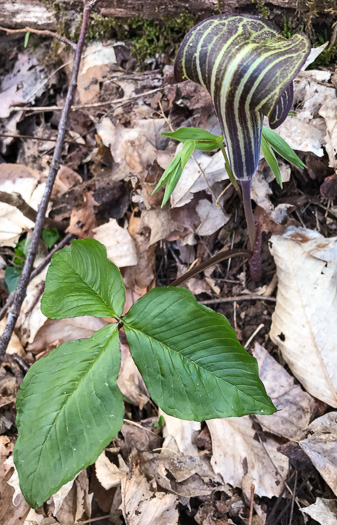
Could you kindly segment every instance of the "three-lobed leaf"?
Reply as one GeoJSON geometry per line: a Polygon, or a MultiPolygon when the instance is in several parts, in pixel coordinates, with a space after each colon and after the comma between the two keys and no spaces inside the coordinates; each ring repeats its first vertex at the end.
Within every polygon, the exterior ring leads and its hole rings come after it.
{"type": "Polygon", "coordinates": [[[207,419],[237,416],[248,414],[270,414],[276,411],[259,378],[256,360],[244,350],[238,341],[234,331],[225,317],[198,303],[191,292],[184,288],[155,288],[136,302],[124,318],[124,327],[132,356],[146,384],[152,398],[167,414],[183,419],[201,421],[207,419]]]}
{"type": "MultiPolygon", "coordinates": [[[[117,323],[101,329],[89,339],[65,343],[35,364],[28,372],[20,388],[17,399],[17,424],[19,435],[14,451],[14,460],[19,474],[20,486],[26,500],[34,507],[38,507],[64,484],[74,478],[79,471],[94,462],[103,449],[121,428],[124,410],[122,396],[116,383],[120,365],[120,354],[117,323]]],[[[191,293],[185,289],[172,287],[155,289],[135,303],[127,315],[122,319],[132,355],[144,379],[153,398],[165,412],[180,418],[199,420],[248,414],[272,414],[275,409],[259,379],[256,360],[243,349],[225,317],[199,304],[191,293]]],[[[121,315],[125,296],[124,284],[117,268],[107,258],[105,249],[97,240],[77,240],[54,256],[48,273],[45,293],[43,298],[44,312],[56,317],[69,317],[73,315],[121,315]]]]}
{"type": "Polygon", "coordinates": [[[118,432],[122,425],[124,410],[122,395],[116,384],[120,363],[118,328],[116,324],[102,328],[90,338],[65,343],[37,362],[29,370],[20,388],[17,398],[17,427],[19,436],[14,449],[14,460],[19,473],[20,487],[26,500],[32,507],[37,508],[64,484],[74,478],[77,473],[95,461],[98,456],[118,432]]]}
{"type": "Polygon", "coordinates": [[[47,274],[46,283],[46,291],[42,298],[41,307],[43,314],[50,318],[57,319],[88,315],[99,317],[117,317],[121,315],[125,301],[125,289],[122,277],[117,267],[108,259],[105,246],[93,239],[74,240],[70,247],[65,248],[54,255],[47,274]]]}

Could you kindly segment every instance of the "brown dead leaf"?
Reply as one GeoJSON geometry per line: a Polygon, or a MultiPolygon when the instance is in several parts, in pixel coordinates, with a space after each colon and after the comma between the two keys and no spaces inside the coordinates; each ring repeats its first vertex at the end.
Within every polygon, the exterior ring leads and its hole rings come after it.
{"type": "Polygon", "coordinates": [[[196,206],[196,210],[200,218],[201,222],[196,231],[197,234],[201,236],[207,236],[211,235],[218,230],[227,223],[230,217],[224,214],[221,208],[206,199],[201,199],[196,206]]]}
{"type": "Polygon", "coordinates": [[[163,431],[164,442],[162,446],[163,448],[163,452],[165,452],[165,448],[178,451],[179,453],[187,455],[196,456],[198,455],[198,450],[195,444],[196,435],[201,430],[201,423],[194,421],[185,421],[166,414],[159,408],[159,415],[164,416],[165,424],[163,431]]]}
{"type": "Polygon", "coordinates": [[[141,217],[134,216],[137,210],[135,210],[130,218],[128,230],[135,244],[138,258],[137,266],[125,268],[124,277],[125,286],[132,289],[141,296],[144,294],[154,281],[155,275],[155,245],[150,245],[150,229],[143,226],[141,217]]]}
{"type": "Polygon", "coordinates": [[[83,191],[83,197],[84,201],[83,205],[78,208],[73,208],[71,214],[70,220],[70,224],[67,229],[66,232],[74,234],[83,239],[93,236],[93,231],[97,225],[96,218],[94,210],[94,206],[97,206],[97,203],[93,197],[93,193],[89,191],[83,191]]]}
{"type": "Polygon", "coordinates": [[[320,498],[317,498],[314,504],[300,510],[304,513],[307,514],[321,525],[336,525],[337,521],[337,500],[320,498]]]}
{"type": "Polygon", "coordinates": [[[108,323],[102,319],[89,316],[83,316],[75,318],[55,320],[51,319],[47,319],[43,326],[38,330],[32,343],[28,345],[27,350],[36,354],[43,352],[47,349],[55,347],[67,341],[75,340],[83,338],[89,338],[97,331],[103,327],[108,323]]]}
{"type": "Polygon", "coordinates": [[[307,429],[307,438],[299,443],[301,447],[310,459],[318,471],[334,493],[337,496],[337,449],[336,445],[337,437],[337,412],[335,411],[326,414],[318,418],[309,425],[307,429]]]}
{"type": "Polygon", "coordinates": [[[120,455],[119,458],[119,466],[117,466],[109,460],[104,451],[98,458],[95,463],[95,470],[97,478],[100,483],[105,490],[108,490],[121,484],[122,479],[128,474],[128,470],[120,455]]]}
{"type": "Polygon", "coordinates": [[[135,244],[132,238],[127,230],[119,226],[115,219],[110,219],[108,223],[102,225],[94,229],[93,234],[93,238],[105,245],[107,249],[107,257],[114,262],[117,267],[125,267],[137,265],[137,254],[135,244]]]}
{"type": "Polygon", "coordinates": [[[18,58],[13,68],[12,72],[3,77],[2,81],[0,97],[0,118],[8,118],[11,112],[11,106],[21,104],[29,101],[33,102],[37,96],[41,96],[45,89],[46,84],[44,82],[47,76],[46,71],[38,62],[36,58],[27,53],[19,53],[18,58]],[[37,86],[42,86],[42,88],[37,90],[37,86]]]}
{"type": "MultiPolygon", "coordinates": [[[[40,175],[37,171],[20,164],[8,164],[4,163],[0,165],[0,191],[10,193],[19,193],[23,198],[32,208],[37,209],[40,194],[44,187],[43,183],[39,185],[40,175]]],[[[34,227],[34,223],[15,207],[0,201],[0,246],[14,246],[22,233],[31,229],[34,227]]]]}
{"type": "Polygon", "coordinates": [[[61,165],[56,177],[55,182],[53,187],[52,198],[63,194],[70,190],[74,185],[82,183],[82,178],[75,171],[64,165],[61,165]]]}
{"type": "Polygon", "coordinates": [[[293,377],[260,345],[256,343],[253,350],[253,355],[257,360],[259,368],[259,375],[266,389],[267,393],[271,398],[278,411],[270,416],[256,416],[259,422],[265,430],[288,439],[297,440],[302,438],[304,429],[306,429],[312,418],[316,408],[314,399],[308,393],[304,392],[300,386],[295,384],[293,377]]]}
{"type": "Polygon", "coordinates": [[[131,480],[126,476],[122,481],[122,503],[121,508],[124,518],[129,525],[178,525],[179,514],[177,509],[178,499],[174,494],[167,494],[163,492],[152,492],[150,486],[145,477],[141,474],[139,470],[135,470],[132,474],[131,480]]]}
{"type": "Polygon", "coordinates": [[[40,306],[42,296],[45,286],[45,280],[48,268],[45,268],[42,272],[35,277],[29,284],[27,289],[27,293],[23,303],[17,325],[19,332],[20,341],[24,345],[33,342],[37,333],[47,320],[47,317],[42,314],[40,306]]]}
{"type": "Polygon", "coordinates": [[[215,472],[220,474],[224,482],[236,487],[241,487],[243,476],[248,473],[254,481],[256,495],[270,497],[279,496],[283,489],[283,480],[287,476],[289,465],[288,459],[277,450],[278,442],[269,436],[263,442],[256,438],[256,432],[253,427],[253,420],[248,416],[211,420],[207,421],[212,440],[212,456],[211,463],[215,472]]]}
{"type": "Polygon", "coordinates": [[[123,394],[125,396],[135,403],[141,410],[149,400],[149,396],[144,382],[133,360],[128,346],[122,343],[121,344],[121,365],[117,382],[119,388],[123,394]]]}
{"type": "Polygon", "coordinates": [[[160,240],[169,238],[173,232],[182,232],[184,229],[184,227],[176,221],[172,220],[170,210],[158,208],[145,211],[142,214],[142,227],[147,229],[147,227],[151,230],[151,234],[149,242],[149,246],[150,245],[154,244],[160,240]]]}

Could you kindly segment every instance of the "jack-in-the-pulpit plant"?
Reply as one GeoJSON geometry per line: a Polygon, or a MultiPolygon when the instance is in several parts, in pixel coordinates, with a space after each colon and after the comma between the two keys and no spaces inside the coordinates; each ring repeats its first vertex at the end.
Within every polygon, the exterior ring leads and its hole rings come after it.
{"type": "Polygon", "coordinates": [[[211,95],[224,136],[231,168],[234,175],[240,182],[252,250],[254,248],[255,228],[251,210],[250,189],[251,180],[257,169],[259,159],[264,116],[268,116],[270,128],[274,129],[284,121],[292,107],[293,99],[293,80],[305,61],[310,51],[310,43],[305,34],[295,34],[289,39],[284,38],[278,28],[261,17],[242,15],[217,15],[202,21],[190,30],[181,44],[175,63],[175,76],[178,81],[189,79],[205,87],[211,95]]]}
{"type": "Polygon", "coordinates": [[[89,315],[117,320],[101,329],[90,338],[65,343],[35,363],[28,372],[20,388],[17,398],[17,419],[18,437],[14,450],[14,461],[18,471],[21,490],[28,503],[35,508],[39,506],[80,471],[94,462],[102,451],[117,434],[122,425],[124,412],[123,396],[116,383],[121,361],[119,341],[119,329],[124,328],[132,356],[154,401],[168,414],[186,420],[202,420],[250,414],[272,414],[276,410],[259,378],[256,360],[240,344],[226,317],[198,303],[191,292],[183,288],[169,287],[155,288],[136,302],[124,317],[125,289],[120,270],[107,258],[105,246],[92,239],[73,241],[71,245],[54,255],[48,273],[41,308],[43,313],[50,318],[58,319],[89,315]]]}

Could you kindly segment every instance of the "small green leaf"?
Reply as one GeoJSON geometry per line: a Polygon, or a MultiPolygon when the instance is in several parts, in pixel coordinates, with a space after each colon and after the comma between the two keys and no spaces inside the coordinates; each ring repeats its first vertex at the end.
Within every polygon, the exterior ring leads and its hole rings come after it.
{"type": "Polygon", "coordinates": [[[152,194],[159,190],[163,186],[166,184],[165,194],[162,203],[162,207],[164,206],[173,192],[181,176],[183,170],[186,164],[192,155],[195,148],[195,142],[190,140],[186,140],[181,151],[174,158],[164,172],[162,176],[152,194]]]}
{"type": "Polygon", "coordinates": [[[184,143],[188,140],[193,140],[195,143],[195,149],[203,151],[211,151],[219,148],[224,140],[224,136],[217,136],[212,134],[207,131],[197,128],[189,127],[191,128],[180,128],[174,132],[170,132],[162,133],[162,135],[181,142],[184,143]]]}
{"type": "Polygon", "coordinates": [[[219,418],[249,414],[271,414],[276,410],[268,396],[258,375],[257,361],[239,344],[234,331],[225,317],[198,303],[187,289],[170,287],[154,289],[136,302],[124,318],[124,326],[133,359],[141,373],[152,398],[166,413],[178,418],[201,421],[206,419],[219,418]]]}
{"type": "Polygon", "coordinates": [[[53,228],[49,230],[43,230],[42,233],[42,238],[43,240],[47,245],[50,250],[58,240],[60,237],[59,230],[58,232],[57,228],[53,228]]]}
{"type": "Polygon", "coordinates": [[[264,126],[263,128],[262,135],[274,150],[281,156],[286,160],[291,163],[302,169],[306,168],[306,166],[299,158],[293,150],[287,143],[284,139],[279,136],[276,132],[264,126]]]}
{"type": "Polygon", "coordinates": [[[29,30],[28,32],[25,33],[24,42],[24,48],[27,48],[28,46],[30,34],[29,30]]]}
{"type": "Polygon", "coordinates": [[[108,259],[105,246],[93,239],[74,240],[70,246],[59,251],[53,257],[47,275],[45,292],[42,298],[41,307],[43,314],[53,319],[57,319],[88,315],[99,317],[117,317],[121,315],[125,300],[125,287],[120,273],[117,267],[108,259]]]}
{"type": "Polygon", "coordinates": [[[122,426],[124,411],[122,396],[116,383],[120,365],[120,351],[117,325],[108,325],[89,338],[65,343],[34,364],[28,372],[20,388],[17,398],[17,419],[18,437],[14,450],[14,461],[19,475],[20,487],[26,500],[33,508],[37,508],[64,484],[74,478],[76,474],[94,462],[102,451],[116,435],[122,426]]]}
{"type": "Polygon", "coordinates": [[[165,420],[163,416],[164,415],[160,415],[159,420],[154,423],[154,427],[157,428],[163,427],[165,424],[165,420]]]}
{"type": "Polygon", "coordinates": [[[22,272],[22,268],[14,267],[7,267],[5,270],[5,280],[9,293],[10,293],[15,290],[18,284],[22,272]]]}
{"type": "Polygon", "coordinates": [[[275,176],[277,181],[281,188],[283,188],[283,185],[280,171],[277,160],[274,153],[266,139],[262,135],[261,142],[261,149],[266,161],[270,167],[275,176]]]}

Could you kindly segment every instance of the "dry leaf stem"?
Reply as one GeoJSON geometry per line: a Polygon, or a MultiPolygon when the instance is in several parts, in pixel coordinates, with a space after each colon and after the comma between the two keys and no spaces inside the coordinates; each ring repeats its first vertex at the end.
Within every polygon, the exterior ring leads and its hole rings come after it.
{"type": "Polygon", "coordinates": [[[40,30],[29,27],[22,28],[18,29],[12,29],[0,26],[0,30],[6,32],[7,34],[24,33],[34,33],[40,35],[48,36],[52,38],[57,39],[70,46],[75,50],[76,50],[76,44],[67,38],[49,30],[40,30]]]}
{"type": "Polygon", "coordinates": [[[58,137],[44,193],[38,211],[34,230],[30,246],[21,276],[15,294],[12,307],[9,313],[5,329],[0,341],[0,363],[2,363],[8,344],[10,340],[24,300],[32,269],[43,227],[46,212],[56,176],[60,166],[60,162],[64,140],[65,139],[68,116],[76,89],[77,85],[77,79],[85,38],[87,24],[90,16],[90,13],[97,0],[84,0],[82,23],[74,60],[74,64],[70,83],[60,121],[58,137]]]}
{"type": "Polygon", "coordinates": [[[170,286],[178,286],[182,284],[202,271],[213,265],[226,260],[230,259],[234,257],[243,257],[249,259],[252,255],[250,251],[242,249],[230,249],[232,250],[221,251],[217,253],[217,254],[198,265],[193,267],[180,277],[171,283],[170,286]]]}

